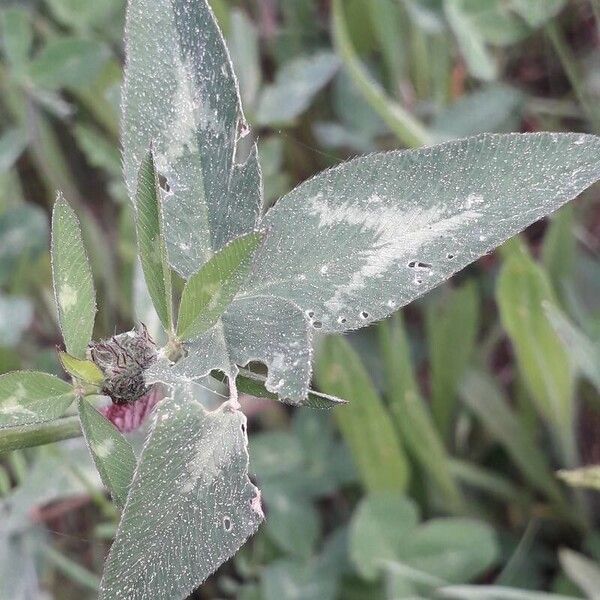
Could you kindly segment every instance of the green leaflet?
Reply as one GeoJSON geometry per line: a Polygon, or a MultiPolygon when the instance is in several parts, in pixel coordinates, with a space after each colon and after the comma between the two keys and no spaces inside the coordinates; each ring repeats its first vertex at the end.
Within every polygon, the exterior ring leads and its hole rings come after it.
{"type": "Polygon", "coordinates": [[[16,371],[0,376],[0,428],[17,426],[53,420],[63,415],[75,397],[72,385],[46,373],[27,371],[16,371]]]}
{"type": "Polygon", "coordinates": [[[53,209],[52,226],[52,269],[55,299],[58,310],[59,321],[67,352],[78,358],[84,358],[87,346],[91,340],[96,310],[95,292],[91,271],[81,235],[79,223],[74,212],[60,193],[53,209]]]}
{"type": "Polygon", "coordinates": [[[387,493],[367,495],[361,502],[353,516],[350,527],[350,557],[363,576],[373,578],[386,567],[386,562],[394,561],[452,583],[466,583],[490,568],[497,558],[499,550],[493,529],[484,523],[469,518],[438,518],[427,521],[419,525],[419,512],[413,501],[405,497],[387,493]]]}
{"type": "Polygon", "coordinates": [[[246,419],[242,413],[226,405],[212,412],[207,412],[196,400],[197,386],[191,385],[176,387],[172,397],[162,401],[157,408],[151,432],[145,444],[132,483],[119,528],[107,562],[101,586],[100,600],[115,600],[120,598],[133,600],[185,598],[223,562],[235,553],[248,537],[255,532],[263,517],[258,490],[250,483],[247,473],[248,465],[246,419]]]}
{"type": "Polygon", "coordinates": [[[93,39],[63,37],[48,42],[37,57],[32,61],[28,68],[28,73],[35,85],[47,89],[55,90],[65,88],[78,90],[90,87],[98,77],[110,56],[109,49],[102,43],[93,39]]]}
{"type": "Polygon", "coordinates": [[[179,310],[177,326],[177,336],[182,339],[190,339],[204,333],[214,325],[225,311],[241,287],[250,268],[253,256],[265,236],[257,231],[240,237],[231,242],[218,252],[194,275],[187,281],[182,294],[179,310]]]}
{"type": "Polygon", "coordinates": [[[335,416],[343,436],[349,448],[365,488],[370,491],[394,490],[401,491],[406,488],[409,475],[409,466],[388,413],[369,376],[359,358],[348,342],[341,338],[330,337],[324,342],[317,362],[316,373],[318,384],[323,390],[349,400],[349,405],[336,412],[335,416]]]}
{"type": "Polygon", "coordinates": [[[89,360],[84,360],[76,358],[65,352],[60,351],[58,354],[61,364],[67,373],[76,378],[84,382],[98,385],[104,380],[104,376],[102,372],[95,363],[89,360]]]}
{"type": "Polygon", "coordinates": [[[289,61],[277,71],[275,82],[267,85],[262,90],[257,106],[254,122],[258,125],[279,125],[291,123],[308,108],[313,98],[331,79],[339,68],[340,60],[333,52],[322,51],[310,56],[297,58],[289,61]]]}
{"type": "Polygon", "coordinates": [[[120,507],[124,506],[136,464],[136,459],[131,445],[117,429],[85,399],[81,398],[79,402],[79,416],[83,433],[94,462],[103,481],[115,501],[120,507]]]}
{"type": "MultiPolygon", "coordinates": [[[[264,397],[272,399],[277,399],[278,395],[268,391],[265,386],[266,377],[242,369],[236,379],[236,384],[240,392],[250,394],[260,398],[264,397]]],[[[302,406],[319,409],[328,409],[347,404],[347,400],[342,399],[313,390],[309,390],[305,400],[302,404],[302,406]]]]}
{"type": "Polygon", "coordinates": [[[268,233],[255,258],[252,272],[241,293],[285,298],[301,308],[323,332],[341,332],[361,327],[383,318],[433,288],[528,225],[563,205],[600,178],[600,138],[585,135],[540,133],[536,134],[483,135],[416,150],[370,154],[341,164],[306,181],[279,200],[263,219],[263,226],[268,233]]]}
{"type": "Polygon", "coordinates": [[[238,164],[236,148],[247,127],[241,110],[236,81],[227,49],[207,0],[130,0],[128,4],[126,50],[128,58],[122,95],[123,116],[122,123],[123,160],[125,179],[131,198],[135,198],[139,168],[151,145],[157,169],[167,180],[170,190],[168,200],[164,201],[165,231],[169,262],[187,280],[217,251],[235,238],[255,230],[261,204],[261,178],[254,144],[246,163],[238,164]]]}
{"type": "Polygon", "coordinates": [[[138,177],[136,204],[136,228],[139,254],[149,294],[161,322],[166,331],[173,332],[173,313],[171,271],[167,261],[167,257],[164,234],[164,223],[160,190],[152,152],[149,151],[141,164],[138,177]]]}

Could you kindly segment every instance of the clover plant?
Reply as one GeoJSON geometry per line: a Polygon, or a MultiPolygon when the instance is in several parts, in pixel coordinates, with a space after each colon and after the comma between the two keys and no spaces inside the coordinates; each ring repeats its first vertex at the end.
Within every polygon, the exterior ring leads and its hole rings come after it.
{"type": "Polygon", "coordinates": [[[265,212],[257,150],[244,119],[237,84],[224,40],[206,0],[129,0],[126,39],[126,72],[122,95],[122,139],[125,182],[135,209],[138,248],[147,287],[168,342],[158,349],[143,324],[106,340],[92,341],[96,304],[94,286],[76,215],[59,193],[52,220],[52,267],[55,297],[64,344],[59,357],[72,382],[39,372],[15,372],[0,376],[0,437],[22,446],[25,438],[45,442],[43,427],[55,423],[56,438],[61,436],[61,419],[74,401],[78,406],[80,425],[99,473],[123,514],[102,578],[100,599],[182,599],[238,550],[264,519],[259,490],[249,481],[246,422],[237,399],[238,390],[298,406],[335,407],[345,401],[310,390],[314,333],[341,333],[382,320],[537,220],[549,214],[600,179],[600,137],[555,133],[484,135],[414,150],[377,153],[345,162],[305,181],[265,212]],[[148,436],[138,457],[120,430],[131,429],[115,417],[157,401],[148,436]],[[201,391],[213,378],[228,383],[229,398],[216,408],[203,405],[201,391]],[[96,411],[99,395],[111,397],[113,408],[96,411]],[[266,377],[248,370],[250,362],[266,366],[266,377]],[[185,281],[181,294],[175,294],[174,272],[185,281]]]}

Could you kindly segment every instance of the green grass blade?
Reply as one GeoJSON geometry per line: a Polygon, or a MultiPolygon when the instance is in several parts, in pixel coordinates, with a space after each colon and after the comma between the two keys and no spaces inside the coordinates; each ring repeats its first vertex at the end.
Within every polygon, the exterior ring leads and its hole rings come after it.
{"type": "Polygon", "coordinates": [[[178,315],[177,332],[178,337],[185,340],[196,336],[206,331],[215,324],[229,305],[239,290],[249,271],[254,253],[262,242],[264,235],[258,231],[238,237],[218,252],[194,275],[187,282],[183,291],[178,315]]]}
{"type": "Polygon", "coordinates": [[[387,124],[402,143],[409,147],[418,147],[430,143],[431,139],[424,125],[385,93],[380,84],[373,80],[360,61],[352,44],[346,22],[342,0],[333,0],[332,9],[332,30],[335,46],[354,82],[365,99],[387,124]]]}
{"type": "Polygon", "coordinates": [[[574,235],[574,213],[572,205],[567,205],[554,215],[544,239],[542,254],[543,263],[553,285],[555,292],[560,299],[564,299],[565,284],[572,279],[576,257],[576,239],[574,235]]]}
{"type": "Polygon", "coordinates": [[[53,209],[52,226],[52,270],[55,296],[60,326],[67,351],[76,358],[84,358],[87,346],[91,340],[96,310],[95,292],[92,274],[83,242],[79,222],[74,212],[60,193],[53,209]]]}
{"type": "Polygon", "coordinates": [[[160,190],[152,152],[150,150],[144,159],[140,167],[138,178],[136,204],[136,228],[139,253],[144,274],[149,293],[156,311],[165,330],[169,332],[173,332],[173,315],[171,271],[167,259],[167,254],[164,233],[164,221],[163,217],[160,190]]]}
{"type": "Polygon", "coordinates": [[[593,342],[584,332],[568,319],[566,315],[556,307],[551,305],[545,305],[544,308],[547,316],[554,329],[568,352],[571,360],[578,371],[594,385],[599,394],[600,392],[600,345],[593,342]]]}
{"type": "Polygon", "coordinates": [[[462,494],[451,473],[448,456],[443,443],[416,383],[410,357],[410,350],[401,315],[400,313],[391,319],[378,325],[379,341],[386,379],[386,393],[391,411],[408,451],[414,456],[416,460],[431,477],[443,494],[450,510],[457,510],[463,503],[462,494]]]}
{"type": "Polygon", "coordinates": [[[338,425],[353,457],[364,486],[368,491],[405,490],[409,476],[409,467],[392,421],[365,368],[349,343],[342,338],[332,337],[323,343],[316,369],[317,380],[321,389],[350,401],[349,405],[335,412],[338,425]]]}
{"type": "Polygon", "coordinates": [[[572,436],[574,380],[568,354],[544,312],[544,306],[554,306],[556,302],[547,274],[526,252],[521,249],[513,251],[503,265],[498,281],[496,293],[502,322],[509,336],[516,354],[517,362],[527,388],[541,416],[551,423],[561,440],[566,462],[572,462],[574,453],[572,436]]]}
{"type": "Polygon", "coordinates": [[[439,302],[428,304],[426,316],[427,335],[430,363],[431,393],[432,411],[435,422],[444,439],[449,437],[457,402],[457,388],[473,354],[477,335],[479,318],[479,299],[476,285],[472,281],[441,297],[439,302]]]}
{"type": "Polygon", "coordinates": [[[509,407],[509,403],[490,377],[482,373],[471,371],[465,377],[461,386],[461,398],[491,434],[504,448],[514,463],[528,480],[540,491],[553,501],[563,502],[563,498],[544,454],[531,438],[528,430],[523,427],[515,413],[509,407]]]}

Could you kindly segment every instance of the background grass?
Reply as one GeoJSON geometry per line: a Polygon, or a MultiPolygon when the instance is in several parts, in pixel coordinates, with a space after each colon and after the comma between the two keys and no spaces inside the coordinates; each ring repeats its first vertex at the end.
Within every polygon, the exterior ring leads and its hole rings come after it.
{"type": "MultiPolygon", "coordinates": [[[[545,222],[539,224],[383,323],[347,336],[318,340],[315,385],[350,400],[350,406],[327,413],[290,409],[270,401],[243,399],[250,423],[251,473],[263,490],[268,518],[265,526],[245,548],[195,593],[194,598],[284,599],[545,598],[543,591],[579,598],[599,598],[600,520],[598,493],[570,489],[555,472],[600,462],[600,193],[597,187],[545,222]]],[[[419,145],[490,131],[600,131],[600,4],[593,0],[211,0],[232,52],[246,114],[259,141],[267,204],[314,173],[359,153],[419,145]]],[[[124,0],[3,1],[0,8],[0,372],[26,367],[61,373],[54,348],[60,340],[50,288],[48,221],[57,188],[61,189],[80,215],[100,297],[96,338],[131,328],[136,319],[154,325],[135,259],[135,239],[131,209],[122,182],[118,141],[119,89],[122,73],[124,0]]],[[[102,491],[81,441],[73,441],[0,456],[0,508],[12,506],[11,517],[0,523],[0,600],[95,598],[102,564],[119,516],[102,491]]]]}

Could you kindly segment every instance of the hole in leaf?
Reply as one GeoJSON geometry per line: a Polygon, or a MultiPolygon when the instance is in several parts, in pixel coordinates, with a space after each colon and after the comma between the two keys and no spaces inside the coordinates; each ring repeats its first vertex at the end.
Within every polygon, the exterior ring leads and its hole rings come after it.
{"type": "Polygon", "coordinates": [[[455,257],[455,255],[451,253],[448,253],[446,256],[447,259],[450,260],[454,259],[455,257]]]}
{"type": "Polygon", "coordinates": [[[232,522],[230,517],[229,516],[225,516],[223,519],[223,526],[226,532],[227,531],[231,531],[232,527],[232,522]]]}
{"type": "Polygon", "coordinates": [[[244,138],[249,134],[251,130],[249,125],[245,122],[240,120],[239,125],[239,136],[240,138],[244,138]]]}
{"type": "Polygon", "coordinates": [[[369,313],[365,311],[362,311],[360,314],[361,318],[363,319],[367,319],[369,317],[369,313]]]}
{"type": "Polygon", "coordinates": [[[347,321],[347,319],[345,317],[341,316],[339,317],[338,318],[338,322],[342,324],[346,323],[347,321]]]}
{"type": "Polygon", "coordinates": [[[159,186],[162,190],[166,192],[170,192],[170,186],[168,182],[166,177],[160,174],[158,174],[158,180],[159,186]]]}
{"type": "Polygon", "coordinates": [[[312,326],[317,329],[318,329],[322,328],[322,324],[323,325],[321,321],[320,321],[317,320],[312,322],[312,326]]]}
{"type": "Polygon", "coordinates": [[[410,268],[417,269],[427,269],[427,270],[432,268],[431,264],[418,261],[412,261],[408,263],[408,267],[410,268]]]}
{"type": "Polygon", "coordinates": [[[315,314],[314,311],[310,310],[308,311],[306,312],[308,313],[306,313],[309,318],[313,318],[315,314]]]}

